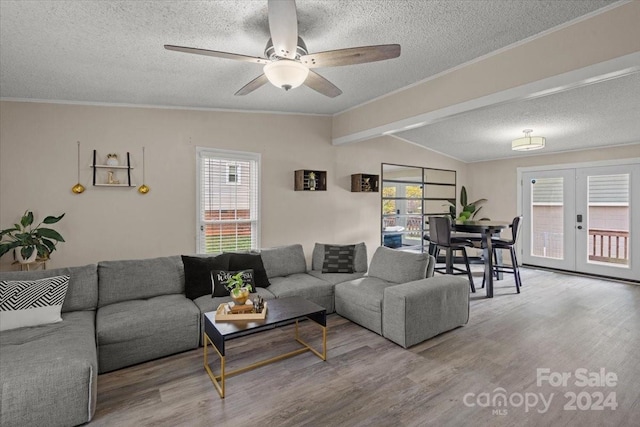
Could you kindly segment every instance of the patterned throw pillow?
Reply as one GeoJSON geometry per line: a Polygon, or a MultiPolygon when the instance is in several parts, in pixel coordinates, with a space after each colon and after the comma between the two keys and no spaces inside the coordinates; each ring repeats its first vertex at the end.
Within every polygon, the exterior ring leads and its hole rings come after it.
{"type": "Polygon", "coordinates": [[[69,276],[58,276],[32,281],[0,281],[0,331],[14,329],[22,327],[42,325],[62,321],[61,310],[69,284],[69,276]]]}
{"type": "Polygon", "coordinates": [[[211,278],[213,285],[213,290],[212,297],[226,296],[230,295],[230,291],[228,288],[228,283],[232,276],[238,273],[242,273],[242,276],[244,284],[243,286],[250,286],[252,292],[255,291],[255,285],[254,272],[251,268],[247,270],[236,271],[214,270],[211,273],[211,278]]]}
{"type": "Polygon", "coordinates": [[[322,271],[322,273],[354,273],[354,255],[355,245],[325,245],[325,253],[322,271]]]}

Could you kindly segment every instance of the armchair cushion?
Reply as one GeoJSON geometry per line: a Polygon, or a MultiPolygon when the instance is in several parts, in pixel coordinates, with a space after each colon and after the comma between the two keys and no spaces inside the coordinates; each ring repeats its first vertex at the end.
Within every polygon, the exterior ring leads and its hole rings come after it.
{"type": "Polygon", "coordinates": [[[376,277],[394,283],[405,283],[426,278],[430,262],[430,256],[425,253],[413,253],[395,250],[382,246],[377,248],[373,256],[369,270],[368,276],[376,277]]]}

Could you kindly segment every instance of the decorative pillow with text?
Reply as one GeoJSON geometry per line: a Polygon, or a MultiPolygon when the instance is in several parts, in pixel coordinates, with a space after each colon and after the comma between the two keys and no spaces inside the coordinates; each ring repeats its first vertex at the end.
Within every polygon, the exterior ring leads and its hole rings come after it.
{"type": "Polygon", "coordinates": [[[255,285],[254,272],[251,268],[246,270],[236,271],[214,270],[211,273],[211,279],[213,287],[212,297],[226,296],[230,295],[229,282],[232,276],[242,272],[243,286],[250,287],[251,292],[255,291],[255,285]]]}

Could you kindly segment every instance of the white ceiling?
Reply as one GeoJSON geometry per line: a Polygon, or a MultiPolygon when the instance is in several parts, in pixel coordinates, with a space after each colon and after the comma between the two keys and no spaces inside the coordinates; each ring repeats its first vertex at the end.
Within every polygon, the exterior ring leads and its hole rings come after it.
{"type": "MultiPolygon", "coordinates": [[[[365,45],[399,43],[403,49],[400,58],[381,62],[316,70],[345,92],[333,100],[305,87],[285,92],[268,84],[243,98],[232,95],[242,86],[262,73],[260,65],[164,50],[163,44],[182,45],[262,57],[268,37],[267,1],[0,1],[0,6],[0,98],[226,109],[322,114],[335,114],[601,9],[616,3],[609,0],[530,0],[434,1],[412,0],[365,1],[297,0],[299,31],[310,53],[365,45]]],[[[571,144],[582,141],[597,122],[609,123],[608,114],[617,118],[615,132],[596,131],[598,138],[623,143],[640,140],[637,120],[624,120],[631,114],[638,116],[638,77],[631,76],[529,101],[488,108],[397,135],[468,162],[513,155],[477,147],[519,137],[523,128],[534,128],[534,133],[546,136],[550,149],[556,137],[571,144]],[[617,99],[606,98],[611,89],[620,95],[617,99]],[[602,109],[602,101],[610,101],[614,108],[602,109]]]]}

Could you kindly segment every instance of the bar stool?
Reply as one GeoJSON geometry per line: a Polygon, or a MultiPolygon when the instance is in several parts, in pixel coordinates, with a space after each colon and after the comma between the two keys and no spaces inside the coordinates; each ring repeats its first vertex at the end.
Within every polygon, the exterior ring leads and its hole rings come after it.
{"type": "Polygon", "coordinates": [[[456,275],[467,274],[471,289],[475,293],[476,291],[469,263],[466,247],[471,246],[471,242],[466,239],[451,237],[451,218],[448,216],[429,216],[429,240],[434,247],[433,256],[437,259],[438,255],[443,248],[446,252],[445,267],[436,268],[433,270],[443,274],[449,274],[456,275]],[[459,268],[454,266],[454,252],[462,251],[464,261],[466,269],[459,268]]]}
{"type": "MultiPolygon", "coordinates": [[[[515,246],[519,232],[520,224],[523,216],[519,216],[514,218],[510,227],[512,232],[512,238],[508,240],[497,238],[492,238],[493,253],[489,256],[493,256],[496,261],[494,264],[494,270],[491,274],[505,273],[514,274],[514,278],[516,286],[517,293],[520,293],[520,288],[522,284],[516,255],[515,246]],[[498,265],[497,258],[497,249],[509,250],[511,257],[512,266],[498,265]]],[[[485,285],[485,280],[483,277],[482,289],[485,285]]]]}

